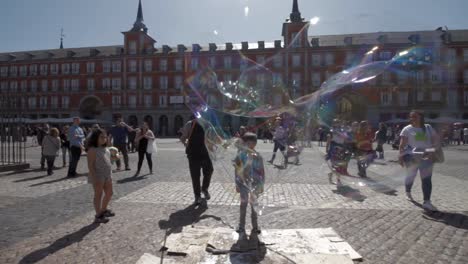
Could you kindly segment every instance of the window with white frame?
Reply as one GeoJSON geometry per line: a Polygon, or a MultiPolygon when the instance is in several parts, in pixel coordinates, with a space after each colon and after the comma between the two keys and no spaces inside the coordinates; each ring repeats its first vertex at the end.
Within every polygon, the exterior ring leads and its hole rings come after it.
{"type": "Polygon", "coordinates": [[[72,63],[72,74],[79,74],[80,72],[80,64],[78,63],[72,63]]]}
{"type": "Polygon", "coordinates": [[[112,90],[120,90],[121,88],[121,79],[119,78],[112,78],[112,90]]]}
{"type": "Polygon", "coordinates": [[[275,85],[281,85],[282,83],[282,75],[283,74],[279,73],[276,72],[272,74],[272,84],[275,85]]]}
{"type": "Polygon", "coordinates": [[[281,68],[283,65],[283,56],[280,54],[276,55],[275,55],[273,59],[273,63],[275,68],[281,68]]]}
{"type": "Polygon", "coordinates": [[[405,84],[407,81],[408,77],[408,73],[405,71],[400,71],[400,73],[399,71],[397,75],[398,77],[398,84],[405,84]]]}
{"type": "Polygon", "coordinates": [[[0,70],[0,77],[7,77],[8,75],[8,67],[4,66],[5,67],[1,67],[0,70]]]}
{"type": "Polygon", "coordinates": [[[456,83],[457,81],[457,74],[456,70],[448,70],[447,73],[447,78],[449,83],[456,83]]]}
{"type": "Polygon", "coordinates": [[[244,58],[243,57],[240,61],[240,65],[238,66],[240,66],[240,70],[245,70],[248,66],[248,60],[244,58]]]}
{"type": "Polygon", "coordinates": [[[227,69],[231,69],[232,67],[232,57],[228,56],[227,56],[223,58],[224,62],[224,68],[227,69]]]}
{"type": "Polygon", "coordinates": [[[321,55],[319,54],[312,54],[312,66],[321,66],[321,55]]]}
{"type": "Polygon", "coordinates": [[[56,96],[51,96],[50,100],[50,104],[53,109],[54,107],[54,109],[58,107],[58,97],[56,96]]]}
{"type": "Polygon", "coordinates": [[[179,75],[178,75],[174,77],[175,88],[179,90],[183,89],[183,77],[179,75]]]}
{"type": "Polygon", "coordinates": [[[144,65],[145,72],[151,72],[152,70],[152,60],[145,60],[144,65]]]}
{"type": "Polygon", "coordinates": [[[301,58],[299,54],[293,54],[292,57],[292,66],[295,67],[300,67],[301,63],[301,58]]]}
{"type": "Polygon", "coordinates": [[[465,84],[468,84],[468,70],[464,70],[463,79],[465,84]]]}
{"type": "Polygon", "coordinates": [[[300,36],[297,32],[293,32],[295,33],[292,33],[292,40],[291,38],[292,43],[292,47],[295,48],[301,47],[301,41],[300,36]]]}
{"type": "Polygon", "coordinates": [[[49,99],[45,96],[41,96],[39,99],[39,105],[40,109],[46,109],[47,107],[48,100],[46,99],[49,99]]]}
{"type": "Polygon", "coordinates": [[[62,74],[70,74],[70,64],[66,63],[65,63],[61,65],[62,69],[61,70],[62,74]]]}
{"type": "Polygon", "coordinates": [[[78,92],[79,90],[79,80],[77,79],[72,79],[71,82],[71,90],[74,92],[78,92]]]}
{"type": "Polygon", "coordinates": [[[456,98],[458,97],[457,95],[457,91],[453,90],[449,90],[447,91],[447,95],[446,102],[447,100],[447,105],[456,105],[457,101],[456,98]]]}
{"type": "Polygon", "coordinates": [[[36,107],[37,100],[36,97],[29,97],[28,100],[28,105],[30,109],[35,109],[36,107]]]}
{"type": "Polygon", "coordinates": [[[446,62],[447,62],[451,63],[456,61],[457,57],[456,50],[457,49],[451,48],[446,51],[446,62]]]}
{"type": "Polygon", "coordinates": [[[417,93],[416,97],[418,98],[416,98],[418,102],[420,102],[424,100],[424,90],[420,88],[419,90],[418,88],[416,93],[417,93]]]}
{"type": "Polygon", "coordinates": [[[48,74],[48,65],[46,64],[41,64],[40,67],[40,75],[43,75],[44,76],[48,74]]]}
{"type": "Polygon", "coordinates": [[[86,67],[87,65],[86,69],[87,67],[87,73],[94,73],[95,71],[95,63],[93,62],[87,62],[86,67]]]}
{"type": "Polygon", "coordinates": [[[0,84],[1,91],[3,92],[7,92],[9,87],[8,82],[6,81],[2,81],[0,84]]]}
{"type": "Polygon", "coordinates": [[[416,74],[416,82],[417,84],[421,84],[425,82],[424,81],[425,76],[424,71],[417,71],[416,74]]]}
{"type": "Polygon", "coordinates": [[[13,92],[17,92],[18,88],[18,83],[17,81],[14,81],[10,82],[10,91],[13,92]]]}
{"type": "Polygon", "coordinates": [[[151,76],[147,76],[143,78],[143,86],[145,90],[151,90],[152,88],[152,78],[151,76]]]}
{"type": "Polygon", "coordinates": [[[43,92],[47,92],[48,88],[48,81],[46,80],[42,80],[41,83],[41,91],[43,92]]]}
{"type": "Polygon", "coordinates": [[[10,69],[10,76],[12,77],[16,77],[17,75],[17,66],[11,66],[10,69]]]}
{"type": "Polygon", "coordinates": [[[129,44],[129,54],[131,55],[135,55],[137,52],[137,45],[136,41],[130,41],[129,44]]]}
{"type": "Polygon", "coordinates": [[[301,74],[299,73],[292,73],[292,78],[291,83],[294,90],[292,91],[294,92],[298,92],[295,90],[298,90],[301,86],[301,74]]]}
{"type": "Polygon", "coordinates": [[[392,57],[392,52],[388,51],[381,51],[379,54],[379,59],[382,60],[390,60],[392,57]]]}
{"type": "MultiPolygon", "coordinates": [[[[183,63],[182,59],[176,59],[175,62],[175,70],[178,71],[182,71],[183,69],[183,63]]],[[[214,68],[213,66],[212,68],[214,68]]]]}
{"type": "Polygon", "coordinates": [[[21,92],[27,92],[27,81],[25,80],[23,80],[20,82],[20,86],[21,92]]]}
{"type": "Polygon", "coordinates": [[[382,92],[381,95],[381,104],[385,106],[391,105],[392,100],[392,96],[391,92],[382,92]]]}
{"type": "Polygon", "coordinates": [[[111,88],[111,79],[109,78],[106,78],[102,79],[102,85],[103,89],[108,90],[111,88]]]}
{"type": "Polygon", "coordinates": [[[431,80],[432,83],[440,83],[442,79],[442,75],[440,70],[434,70],[430,72],[431,80]]]}
{"type": "Polygon", "coordinates": [[[149,93],[148,95],[145,95],[144,98],[144,107],[151,107],[152,105],[152,97],[149,93]]]}
{"type": "Polygon", "coordinates": [[[121,96],[119,95],[113,95],[112,98],[112,103],[113,107],[120,107],[121,105],[121,96]]]}
{"type": "Polygon", "coordinates": [[[31,76],[36,76],[37,74],[37,66],[35,63],[34,65],[30,65],[29,70],[30,77],[31,76]]]}
{"type": "Polygon", "coordinates": [[[159,83],[160,81],[159,85],[160,83],[160,89],[164,89],[164,90],[168,89],[168,77],[166,76],[160,76],[159,83]]]}
{"type": "Polygon", "coordinates": [[[351,65],[353,62],[355,55],[354,53],[350,52],[346,52],[345,59],[345,64],[347,65],[351,65]]]}
{"type": "Polygon", "coordinates": [[[137,61],[135,60],[130,60],[129,63],[129,72],[136,72],[137,70],[137,61]]]}
{"type": "Polygon", "coordinates": [[[24,77],[27,76],[27,66],[23,65],[24,66],[20,66],[20,76],[24,77]]]}
{"type": "Polygon", "coordinates": [[[109,61],[103,61],[103,72],[105,73],[109,73],[111,70],[111,62],[109,61]]]}
{"type": "Polygon", "coordinates": [[[437,102],[441,100],[441,91],[439,90],[432,90],[431,93],[431,100],[433,101],[437,101],[437,102]]]}
{"type": "Polygon", "coordinates": [[[31,84],[30,82],[31,88],[31,92],[37,92],[37,88],[38,84],[37,85],[37,80],[31,80],[31,84]]]}
{"type": "Polygon", "coordinates": [[[95,89],[95,80],[93,78],[89,78],[88,80],[87,78],[87,87],[88,91],[94,91],[95,89]]]}
{"type": "Polygon", "coordinates": [[[129,77],[128,80],[128,89],[132,90],[136,90],[137,88],[137,78],[135,77],[129,77]]]}
{"type": "Polygon", "coordinates": [[[468,106],[468,91],[464,91],[464,106],[468,106]]]}
{"type": "Polygon", "coordinates": [[[121,61],[112,61],[112,72],[121,72],[121,61]]]}
{"type": "Polygon", "coordinates": [[[167,59],[161,59],[159,62],[159,70],[164,72],[168,70],[168,63],[167,59]]]}
{"type": "Polygon", "coordinates": [[[68,92],[70,90],[71,84],[70,80],[69,79],[65,79],[64,81],[63,79],[63,90],[64,92],[68,92]]]}
{"type": "Polygon", "coordinates": [[[326,53],[325,58],[326,65],[329,66],[334,64],[334,59],[335,61],[334,54],[332,53],[326,53]]]}
{"type": "Polygon", "coordinates": [[[197,70],[199,66],[199,59],[197,58],[192,58],[191,61],[191,70],[197,70]]]}
{"type": "Polygon", "coordinates": [[[318,72],[313,72],[312,75],[312,85],[315,87],[320,87],[321,83],[321,74],[318,72]]]}
{"type": "Polygon", "coordinates": [[[166,107],[167,105],[167,97],[166,95],[163,95],[159,96],[159,105],[162,107],[166,107]]]}
{"type": "Polygon", "coordinates": [[[399,91],[398,94],[398,98],[399,106],[407,106],[408,104],[408,91],[399,91]]]}
{"type": "Polygon", "coordinates": [[[69,96],[62,96],[61,99],[61,104],[62,108],[69,108],[70,99],[69,96]]]}
{"type": "Polygon", "coordinates": [[[59,90],[59,80],[55,79],[53,80],[52,81],[52,85],[51,87],[53,92],[55,92],[59,90]]]}
{"type": "Polygon", "coordinates": [[[466,48],[464,49],[463,50],[463,60],[464,62],[468,62],[468,49],[466,48]]]}
{"type": "Polygon", "coordinates": [[[51,64],[50,67],[50,71],[52,75],[57,75],[59,70],[59,65],[57,64],[51,64]]]}
{"type": "Polygon", "coordinates": [[[134,95],[130,95],[128,98],[128,106],[131,108],[136,108],[137,100],[136,96],[134,95]]]}

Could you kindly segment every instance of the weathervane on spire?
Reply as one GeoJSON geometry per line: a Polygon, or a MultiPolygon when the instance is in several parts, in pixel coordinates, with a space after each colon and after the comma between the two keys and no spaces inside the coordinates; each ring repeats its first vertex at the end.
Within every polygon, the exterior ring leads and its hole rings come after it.
{"type": "Polygon", "coordinates": [[[60,49],[63,49],[63,38],[65,37],[63,28],[61,28],[60,41],[60,49]]]}

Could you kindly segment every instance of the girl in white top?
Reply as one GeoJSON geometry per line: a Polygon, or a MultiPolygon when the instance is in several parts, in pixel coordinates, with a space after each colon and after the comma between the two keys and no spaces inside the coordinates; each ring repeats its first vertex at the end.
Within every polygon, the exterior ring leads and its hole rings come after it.
{"type": "Polygon", "coordinates": [[[410,114],[410,125],[404,127],[400,134],[400,144],[399,148],[400,154],[399,159],[400,165],[406,167],[407,171],[407,175],[405,181],[406,195],[409,201],[413,201],[411,190],[413,183],[418,171],[419,171],[422,183],[423,197],[424,201],[423,208],[430,211],[436,211],[437,209],[432,205],[430,200],[432,189],[432,184],[431,180],[433,168],[433,161],[431,158],[431,153],[434,149],[433,147],[438,140],[438,136],[432,127],[424,122],[424,114],[420,111],[413,110],[410,114]]]}

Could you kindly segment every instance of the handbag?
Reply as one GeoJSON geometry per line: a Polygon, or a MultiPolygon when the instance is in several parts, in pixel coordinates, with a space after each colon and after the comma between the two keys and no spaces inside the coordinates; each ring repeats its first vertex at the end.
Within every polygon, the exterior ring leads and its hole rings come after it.
{"type": "MultiPolygon", "coordinates": [[[[435,151],[433,154],[433,162],[436,163],[442,163],[446,160],[445,159],[444,153],[440,144],[436,144],[438,145],[433,147],[435,147],[435,151]]],[[[426,125],[426,129],[429,131],[432,145],[434,145],[432,141],[432,127],[426,125]]]]}
{"type": "Polygon", "coordinates": [[[157,151],[157,149],[156,140],[149,140],[147,146],[146,153],[153,154],[151,153],[156,153],[157,151]]]}

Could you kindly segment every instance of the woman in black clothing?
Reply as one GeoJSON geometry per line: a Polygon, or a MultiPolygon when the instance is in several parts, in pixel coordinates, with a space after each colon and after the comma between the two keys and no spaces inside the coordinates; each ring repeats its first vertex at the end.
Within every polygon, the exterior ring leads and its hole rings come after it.
{"type": "MultiPolygon", "coordinates": [[[[68,126],[64,126],[60,134],[61,145],[63,161],[63,167],[66,167],[67,163],[66,160],[67,154],[69,158],[71,156],[70,149],[70,143],[68,139],[68,131],[69,127],[68,126]]],[[[70,158],[69,159],[70,161],[70,158]]]]}
{"type": "Polygon", "coordinates": [[[154,151],[153,143],[155,139],[154,133],[150,130],[148,124],[144,122],[140,130],[137,134],[135,141],[137,146],[138,154],[138,166],[136,174],[134,175],[135,177],[139,175],[142,165],[144,157],[145,156],[148,163],[150,174],[152,174],[152,154],[154,151]]]}

